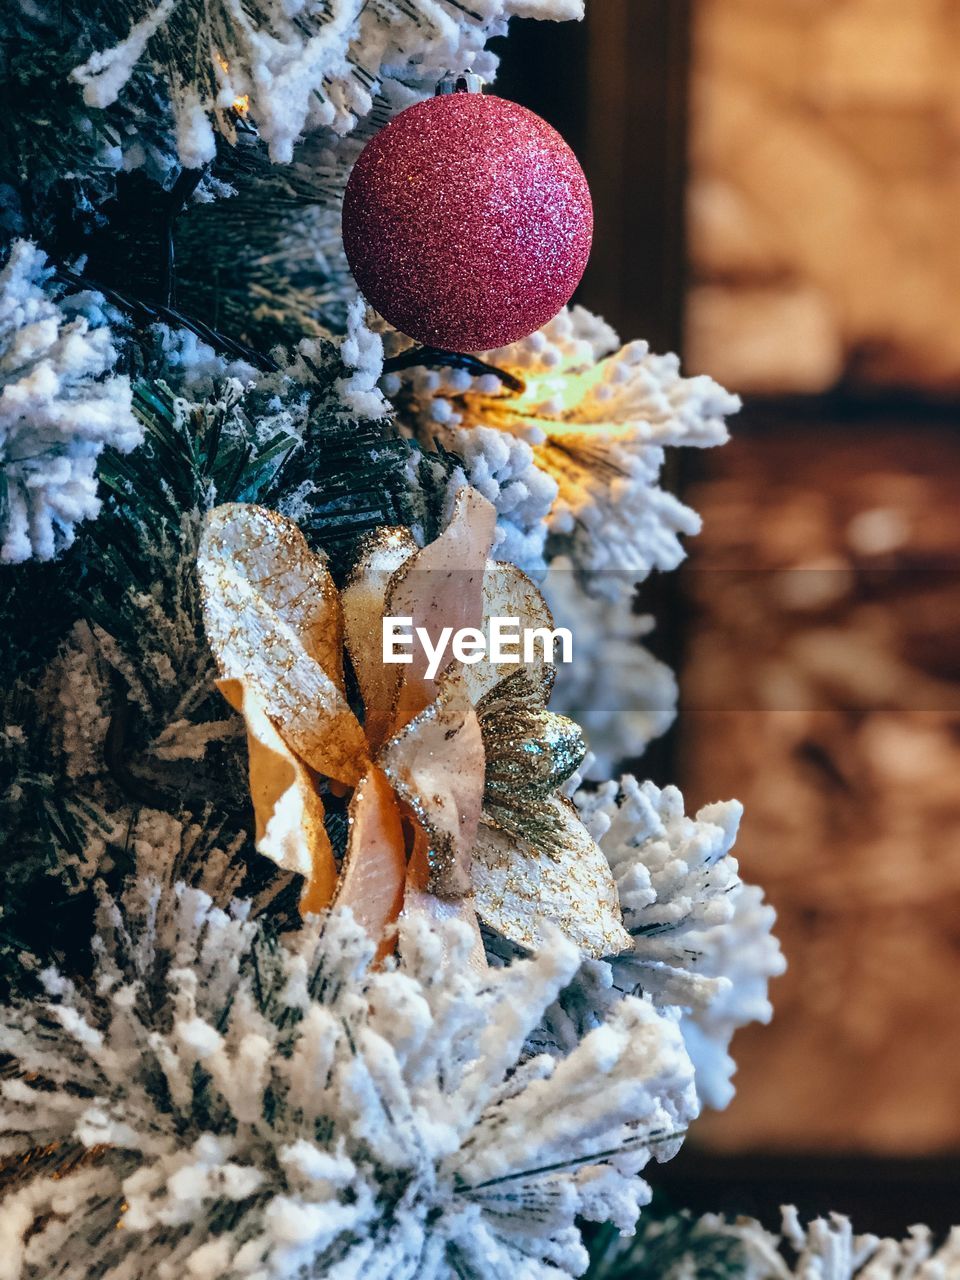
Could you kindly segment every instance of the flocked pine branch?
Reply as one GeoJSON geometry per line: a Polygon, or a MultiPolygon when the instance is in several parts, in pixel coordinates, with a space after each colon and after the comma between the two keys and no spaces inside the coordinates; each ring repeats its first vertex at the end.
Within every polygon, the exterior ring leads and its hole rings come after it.
{"type": "Polygon", "coordinates": [[[117,174],[136,167],[160,185],[174,181],[178,167],[166,96],[156,83],[142,77],[110,111],[92,110],[83,101],[82,88],[70,76],[80,59],[107,36],[102,5],[65,6],[52,0],[35,0],[29,5],[13,3],[0,8],[0,92],[3,96],[4,127],[0,135],[0,223],[5,235],[33,236],[46,245],[102,218],[101,208],[115,194],[117,174]]]}
{"type": "Polygon", "coordinates": [[[590,1242],[591,1265],[587,1273],[587,1280],[744,1280],[745,1260],[740,1242],[733,1236],[711,1229],[709,1224],[684,1211],[664,1210],[657,1197],[642,1217],[634,1236],[626,1239],[610,1228],[600,1228],[592,1236],[590,1242]]]}
{"type": "Polygon", "coordinates": [[[758,1222],[742,1219],[728,1226],[712,1215],[703,1222],[706,1229],[724,1233],[739,1242],[745,1261],[744,1274],[747,1280],[852,1280],[947,1280],[960,1274],[960,1228],[953,1229],[948,1239],[938,1244],[929,1228],[915,1226],[902,1241],[857,1233],[849,1219],[837,1213],[804,1226],[794,1208],[783,1211],[782,1234],[767,1232],[758,1222]]]}
{"type": "Polygon", "coordinates": [[[212,170],[226,193],[225,198],[192,201],[176,224],[177,293],[179,303],[193,315],[216,315],[218,327],[267,352],[277,343],[288,343],[292,334],[315,338],[345,331],[348,305],[358,296],[345,256],[340,231],[340,206],[349,171],[367,140],[385,126],[392,115],[419,99],[419,93],[388,79],[374,99],[372,108],[347,138],[339,139],[328,130],[310,134],[295,146],[290,164],[272,164],[266,145],[250,126],[233,146],[221,142],[212,170]]]}
{"type": "Polygon", "coordinates": [[[636,1239],[628,1243],[607,1237],[596,1251],[588,1280],[755,1280],[952,1280],[960,1274],[960,1228],[955,1228],[946,1239],[938,1241],[927,1227],[913,1227],[902,1240],[857,1233],[849,1219],[836,1213],[803,1225],[795,1208],[785,1208],[781,1233],[770,1232],[757,1221],[746,1217],[732,1221],[713,1214],[697,1219],[688,1214],[676,1214],[660,1219],[644,1216],[636,1239]]]}
{"type": "Polygon", "coordinates": [[[98,457],[107,444],[118,454],[128,453],[140,440],[141,432],[132,410],[129,378],[114,371],[118,352],[96,296],[84,294],[63,298],[50,283],[52,272],[40,251],[28,241],[15,241],[0,277],[0,561],[18,563],[30,558],[49,559],[73,542],[79,522],[95,517],[100,509],[96,474],[98,457]]]}
{"type": "Polygon", "coordinates": [[[73,71],[89,106],[103,110],[115,101],[138,70],[147,69],[165,81],[172,106],[179,157],[184,167],[198,167],[214,159],[218,130],[232,140],[234,133],[229,108],[239,101],[249,110],[275,161],[290,161],[295,141],[304,133],[324,126],[344,135],[371,109],[375,92],[383,77],[409,78],[430,88],[449,66],[473,66],[489,76],[496,63],[483,49],[489,37],[504,33],[510,15],[562,18],[582,16],[582,0],[439,0],[330,0],[326,3],[256,0],[241,7],[224,0],[203,0],[189,5],[179,0],[127,0],[109,7],[112,35],[73,71]]]}
{"type": "Polygon", "coordinates": [[[397,964],[371,969],[374,944],[346,913],[307,926],[278,945],[261,937],[242,905],[223,912],[204,893],[181,886],[171,893],[142,876],[121,903],[103,901],[92,983],[78,985],[50,969],[44,997],[0,1015],[0,1051],[8,1055],[0,1117],[3,1207],[0,1217],[0,1275],[5,1280],[47,1280],[79,1274],[187,1276],[203,1280],[290,1275],[435,1280],[508,1274],[530,1280],[583,1273],[588,1261],[576,1220],[611,1220],[629,1231],[650,1192],[638,1174],[651,1157],[666,1158],[676,1149],[694,1106],[690,1070],[678,1031],[642,1001],[627,1001],[565,1059],[521,1060],[526,1036],[579,964],[576,950],[557,936],[534,959],[481,977],[467,963],[472,940],[462,926],[404,925],[397,964]]]}
{"type": "Polygon", "coordinates": [[[585,963],[548,1018],[545,1031],[556,1042],[569,1045],[606,1015],[624,995],[643,993],[665,1012],[677,1017],[696,1068],[698,1094],[703,1104],[724,1108],[734,1095],[730,1079],[736,1067],[727,1050],[735,1030],[753,1021],[768,1022],[773,1012],[766,993],[769,980],[783,972],[784,962],[772,930],[776,914],[756,889],[742,882],[732,850],[742,809],[736,801],[705,806],[692,819],[684,814],[683,797],[675,786],[663,788],[627,777],[574,795],[582,820],[607,857],[616,882],[625,926],[634,940],[634,950],[606,961],[585,963]]]}

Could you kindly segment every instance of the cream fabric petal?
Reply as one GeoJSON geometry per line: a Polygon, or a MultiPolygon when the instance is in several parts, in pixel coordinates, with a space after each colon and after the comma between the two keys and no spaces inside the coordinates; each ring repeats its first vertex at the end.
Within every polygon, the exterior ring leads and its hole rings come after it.
{"type": "Polygon", "coordinates": [[[543,941],[544,925],[555,924],[586,955],[597,958],[633,949],[632,939],[623,926],[616,887],[606,857],[587,833],[571,803],[559,797],[552,798],[557,820],[566,829],[562,853],[543,852],[528,842],[517,840],[482,822],[473,851],[472,874],[477,912],[481,920],[523,948],[536,949],[543,941]]]}
{"type": "Polygon", "coordinates": [[[287,746],[269,718],[259,697],[239,679],[218,680],[218,688],[231,706],[243,714],[247,728],[249,782],[255,817],[255,842],[257,851],[287,870],[302,875],[306,882],[300,906],[304,914],[318,912],[330,904],[337,881],[337,867],[324,823],[324,808],[309,771],[287,746]]]}
{"type": "MultiPolygon", "coordinates": [[[[481,628],[488,637],[490,618],[518,618],[521,635],[527,630],[542,629],[552,633],[554,622],[548,605],[536,585],[516,566],[508,562],[488,561],[483,578],[483,611],[481,628]]],[[[476,702],[525,664],[534,682],[544,681],[546,696],[552,686],[555,668],[544,661],[544,644],[538,639],[534,649],[534,662],[522,664],[523,646],[517,646],[521,662],[495,664],[486,655],[477,663],[464,666],[465,676],[472,699],[476,702]]]]}
{"type": "Polygon", "coordinates": [[[379,939],[378,958],[393,950],[394,940],[385,933],[398,917],[403,904],[407,871],[406,840],[397,800],[382,770],[373,764],[355,790],[349,806],[349,833],[348,844],[334,901],[336,906],[349,906],[357,920],[374,939],[379,939]]]}
{"type": "Polygon", "coordinates": [[[470,855],[477,832],[483,796],[485,756],[479,722],[459,669],[442,675],[438,697],[384,745],[377,759],[398,796],[408,805],[426,837],[426,855],[430,867],[425,889],[444,898],[458,898],[470,892],[470,855]]]}
{"type": "MultiPolygon", "coordinates": [[[[495,534],[496,514],[493,505],[473,488],[459,490],[450,522],[438,538],[411,557],[396,571],[387,593],[385,612],[390,617],[412,617],[414,628],[425,627],[434,645],[443,629],[448,628],[454,633],[464,628],[480,628],[483,614],[483,575],[495,534]]],[[[398,667],[403,679],[396,709],[395,727],[401,727],[437,697],[437,682],[426,677],[427,657],[423,647],[415,643],[412,664],[398,667]]]]}
{"type": "Polygon", "coordinates": [[[406,528],[385,528],[376,530],[366,539],[341,595],[347,648],[363,700],[365,710],[364,729],[373,751],[381,744],[390,731],[397,688],[403,667],[385,664],[382,659],[383,639],[382,626],[387,592],[394,572],[417,551],[417,544],[406,528]]]}
{"type": "Polygon", "coordinates": [[[292,523],[263,509],[241,504],[229,504],[210,513],[199,550],[198,569],[203,590],[205,630],[223,677],[240,680],[255,693],[289,747],[311,768],[341,783],[354,786],[366,768],[369,754],[362,730],[338,682],[321,667],[316,655],[323,647],[319,640],[319,615],[306,602],[323,575],[303,552],[303,537],[292,523]]]}

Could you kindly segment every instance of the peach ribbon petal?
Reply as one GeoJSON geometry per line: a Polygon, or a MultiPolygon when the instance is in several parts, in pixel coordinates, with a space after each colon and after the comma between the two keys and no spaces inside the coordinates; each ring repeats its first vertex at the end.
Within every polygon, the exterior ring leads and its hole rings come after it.
{"type": "Polygon", "coordinates": [[[429,875],[429,864],[427,855],[425,834],[418,829],[415,839],[408,870],[402,913],[403,918],[422,918],[441,923],[455,919],[468,926],[473,936],[473,943],[468,961],[469,967],[479,974],[486,972],[488,968],[485,949],[475,909],[471,901],[465,898],[456,900],[442,899],[427,891],[426,886],[429,875]]]}
{"type": "Polygon", "coordinates": [[[341,595],[345,629],[345,641],[365,707],[364,729],[372,750],[376,750],[389,735],[401,666],[384,664],[382,658],[383,643],[382,630],[386,596],[394,572],[418,550],[411,533],[405,528],[378,529],[366,539],[341,595]]]}
{"type": "MultiPolygon", "coordinates": [[[[435,645],[443,629],[480,628],[483,615],[483,575],[495,534],[496,512],[492,504],[474,489],[459,490],[450,522],[438,538],[411,557],[395,572],[386,596],[385,615],[412,618],[413,628],[424,627],[435,645]]],[[[400,729],[438,696],[437,680],[426,677],[427,657],[422,645],[414,644],[412,664],[396,667],[402,675],[393,728],[400,729]]],[[[451,656],[449,646],[446,652],[447,665],[451,656]]]]}
{"type": "Polygon", "coordinates": [[[306,881],[300,905],[303,914],[316,913],[330,904],[337,881],[337,867],[324,823],[324,807],[308,769],[290,750],[270,720],[259,698],[241,680],[225,679],[217,682],[219,690],[230,705],[244,716],[247,732],[249,783],[255,818],[255,843],[258,851],[285,869],[302,875],[306,881]]]}
{"type": "Polygon", "coordinates": [[[471,892],[470,857],[478,827],[483,798],[485,754],[479,722],[460,671],[449,670],[440,677],[438,697],[384,745],[377,759],[398,796],[407,804],[426,837],[425,850],[430,868],[425,888],[443,898],[460,898],[471,892]]]}
{"type": "Polygon", "coordinates": [[[394,938],[384,935],[398,917],[403,904],[407,867],[406,842],[398,802],[385,775],[377,765],[371,765],[355,790],[349,806],[349,840],[333,904],[350,907],[357,921],[375,938],[381,939],[376,957],[381,959],[393,950],[394,938]]]}

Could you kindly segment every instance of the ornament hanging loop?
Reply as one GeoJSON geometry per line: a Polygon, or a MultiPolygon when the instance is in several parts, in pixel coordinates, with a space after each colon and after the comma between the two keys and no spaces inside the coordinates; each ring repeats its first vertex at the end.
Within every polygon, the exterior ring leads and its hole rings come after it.
{"type": "Polygon", "coordinates": [[[457,73],[448,70],[437,84],[435,90],[435,96],[443,96],[458,93],[482,93],[485,85],[483,78],[475,73],[470,69],[457,73]]]}

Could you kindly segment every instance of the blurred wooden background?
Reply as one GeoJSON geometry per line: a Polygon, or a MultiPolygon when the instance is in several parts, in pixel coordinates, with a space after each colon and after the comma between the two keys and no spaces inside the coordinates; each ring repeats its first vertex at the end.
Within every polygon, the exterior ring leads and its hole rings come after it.
{"type": "Polygon", "coordinates": [[[602,0],[589,5],[585,23],[512,22],[510,38],[498,43],[503,60],[496,91],[536,110],[562,133],[579,157],[591,185],[595,214],[594,249],[576,301],[601,314],[624,335],[643,336],[659,349],[676,349],[681,343],[684,313],[687,69],[690,29],[688,0],[602,0]]]}
{"type": "Polygon", "coordinates": [[[773,987],[775,1021],[736,1040],[739,1094],[726,1114],[705,1118],[681,1156],[653,1178],[678,1205],[759,1213],[772,1224],[779,1202],[854,1213],[861,1229],[893,1232],[921,1219],[941,1228],[956,1220],[960,1159],[960,524],[955,498],[960,478],[960,12],[951,0],[609,0],[592,0],[585,24],[514,23],[498,88],[552,120],[579,153],[591,183],[598,217],[594,255],[577,299],[656,349],[680,349],[689,372],[711,372],[748,400],[728,448],[686,460],[674,478],[707,521],[684,570],[644,586],[644,605],[658,612],[660,653],[682,672],[679,726],[639,765],[646,774],[681,782],[691,807],[735,793],[747,805],[739,852],[746,877],[764,885],[779,912],[790,972],[773,987]]]}

